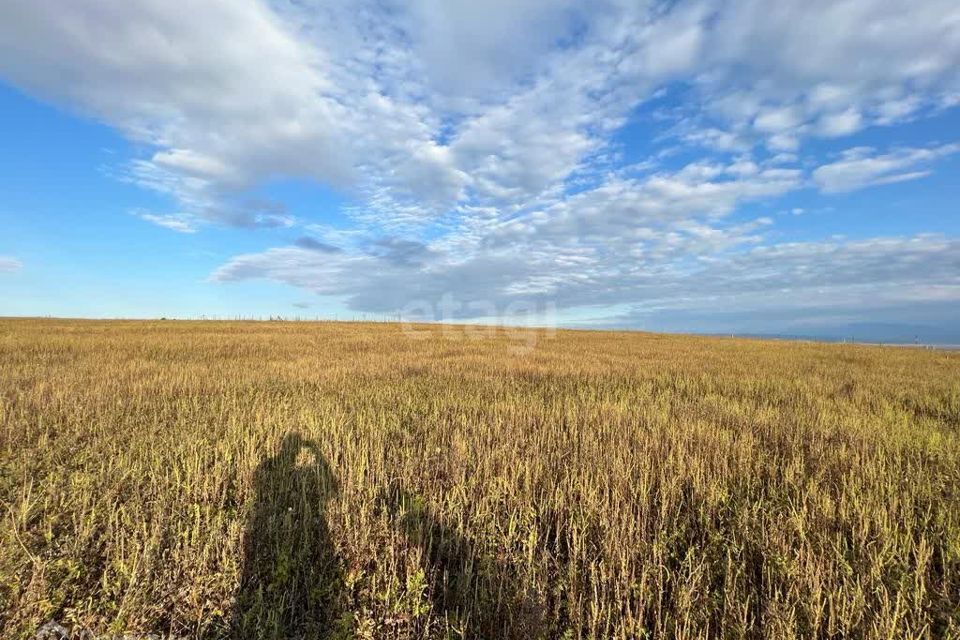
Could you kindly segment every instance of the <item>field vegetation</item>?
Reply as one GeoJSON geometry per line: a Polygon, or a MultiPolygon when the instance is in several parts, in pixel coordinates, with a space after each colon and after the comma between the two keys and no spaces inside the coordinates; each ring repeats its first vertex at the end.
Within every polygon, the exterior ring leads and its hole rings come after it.
{"type": "Polygon", "coordinates": [[[929,350],[608,332],[504,333],[360,323],[0,320],[0,638],[31,638],[46,621],[101,636],[149,633],[192,638],[921,638],[960,637],[960,354],[929,350]]]}

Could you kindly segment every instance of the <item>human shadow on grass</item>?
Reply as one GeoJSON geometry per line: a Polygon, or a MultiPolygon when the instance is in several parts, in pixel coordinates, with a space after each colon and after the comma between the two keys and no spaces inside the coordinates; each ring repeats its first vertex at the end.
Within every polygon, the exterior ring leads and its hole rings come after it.
{"type": "Polygon", "coordinates": [[[428,507],[422,497],[395,486],[381,492],[380,503],[395,528],[403,533],[409,545],[420,548],[424,563],[422,567],[426,588],[433,614],[448,624],[453,637],[487,639],[553,637],[556,633],[557,617],[547,615],[550,607],[543,595],[525,590],[512,569],[503,562],[480,552],[476,544],[428,507]]]}
{"type": "Polygon", "coordinates": [[[243,567],[231,632],[232,637],[247,639],[329,638],[335,630],[343,587],[342,570],[334,549],[325,517],[326,502],[338,492],[338,482],[316,444],[294,433],[286,435],[277,454],[263,461],[255,472],[255,503],[247,522],[243,543],[243,567]]]}

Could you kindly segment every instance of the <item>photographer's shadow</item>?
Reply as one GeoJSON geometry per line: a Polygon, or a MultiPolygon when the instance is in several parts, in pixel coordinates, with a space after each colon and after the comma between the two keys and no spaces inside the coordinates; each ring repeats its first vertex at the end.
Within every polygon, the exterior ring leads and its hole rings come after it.
{"type": "Polygon", "coordinates": [[[247,521],[243,544],[244,559],[231,636],[238,638],[322,638],[329,634],[337,618],[343,585],[341,568],[332,543],[325,516],[325,503],[338,492],[338,483],[316,444],[294,433],[285,437],[277,454],[263,461],[256,470],[255,481],[256,501],[247,521]]]}

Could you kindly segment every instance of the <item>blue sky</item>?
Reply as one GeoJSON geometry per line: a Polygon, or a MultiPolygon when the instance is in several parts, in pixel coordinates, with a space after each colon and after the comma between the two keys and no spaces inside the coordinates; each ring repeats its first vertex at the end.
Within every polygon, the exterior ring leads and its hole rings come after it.
{"type": "Polygon", "coordinates": [[[0,7],[0,314],[99,317],[397,317],[487,322],[557,322],[562,325],[685,331],[842,336],[857,330],[878,338],[960,339],[960,11],[955,2],[856,0],[837,2],[622,2],[513,1],[309,2],[207,0],[188,13],[159,0],[77,1],[53,10],[22,0],[0,7]]]}

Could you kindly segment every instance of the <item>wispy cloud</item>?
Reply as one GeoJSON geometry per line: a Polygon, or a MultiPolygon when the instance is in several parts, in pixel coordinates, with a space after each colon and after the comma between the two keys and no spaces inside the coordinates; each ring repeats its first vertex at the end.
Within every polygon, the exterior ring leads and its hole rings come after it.
{"type": "Polygon", "coordinates": [[[144,220],[165,228],[182,233],[195,233],[197,230],[197,223],[194,217],[187,214],[154,214],[146,212],[138,212],[136,215],[144,220]]]}
{"type": "Polygon", "coordinates": [[[23,265],[18,259],[7,256],[0,256],[0,273],[8,272],[8,273],[17,271],[21,269],[23,265]]]}
{"type": "Polygon", "coordinates": [[[421,299],[434,303],[450,293],[462,301],[481,301],[502,309],[517,301],[555,301],[563,308],[630,304],[647,310],[724,308],[745,311],[778,308],[823,307],[858,304],[866,308],[881,305],[960,301],[960,243],[938,236],[895,237],[851,242],[838,241],[772,244],[733,253],[724,251],[732,243],[742,243],[756,226],[742,230],[738,239],[710,228],[679,229],[637,250],[638,264],[628,265],[604,259],[593,252],[567,250],[550,254],[553,270],[547,275],[535,262],[544,256],[535,254],[534,261],[509,254],[483,254],[462,262],[452,255],[421,252],[422,260],[399,262],[382,255],[329,256],[297,248],[282,248],[236,257],[213,273],[212,279],[221,283],[265,278],[326,295],[345,297],[350,307],[356,311],[396,312],[421,299]]]}
{"type": "Polygon", "coordinates": [[[853,148],[844,152],[838,161],[820,166],[813,173],[813,179],[822,191],[829,193],[851,191],[871,186],[914,180],[929,175],[931,171],[929,167],[933,161],[960,151],[960,144],[953,143],[929,148],[904,148],[885,153],[879,153],[874,149],[863,147],[853,148]]]}

